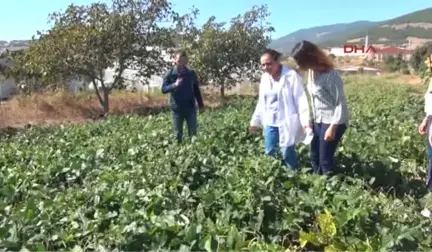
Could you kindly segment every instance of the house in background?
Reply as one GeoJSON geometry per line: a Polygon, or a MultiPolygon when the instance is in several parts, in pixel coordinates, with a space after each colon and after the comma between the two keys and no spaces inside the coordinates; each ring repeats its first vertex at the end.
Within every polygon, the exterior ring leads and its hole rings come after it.
{"type": "MultiPolygon", "coordinates": [[[[339,47],[323,48],[323,49],[328,55],[332,54],[337,57],[347,56],[350,57],[362,57],[370,61],[374,60],[382,62],[389,56],[398,57],[396,56],[401,55],[403,60],[407,61],[411,58],[413,50],[409,50],[412,48],[412,44],[410,40],[408,40],[408,44],[404,48],[400,47],[384,47],[381,45],[372,45],[375,50],[369,50],[369,38],[367,34],[364,39],[360,39],[365,42],[363,45],[357,45],[360,47],[364,47],[364,49],[369,51],[363,53],[361,50],[350,52],[346,52],[343,47],[339,47]]],[[[347,45],[354,46],[348,43],[347,45]]]]}
{"type": "Polygon", "coordinates": [[[383,61],[388,57],[391,56],[396,57],[399,55],[401,55],[403,60],[405,60],[407,61],[411,59],[412,54],[412,50],[405,49],[396,47],[386,47],[384,48],[379,48],[375,54],[375,60],[382,62],[383,61]]]}
{"type": "Polygon", "coordinates": [[[337,57],[353,57],[362,58],[366,59],[370,61],[374,61],[383,62],[387,58],[391,56],[396,57],[401,54],[403,60],[408,61],[410,60],[412,56],[413,50],[395,47],[375,47],[375,52],[371,50],[366,53],[356,52],[358,53],[345,53],[343,48],[339,48],[335,47],[336,48],[326,48],[322,50],[328,54],[328,55],[332,54],[337,57]]]}
{"type": "Polygon", "coordinates": [[[361,52],[359,49],[359,51],[347,53],[343,47],[331,47],[327,48],[323,48],[322,50],[328,55],[332,54],[337,57],[364,57],[368,56],[369,52],[361,52]]]}

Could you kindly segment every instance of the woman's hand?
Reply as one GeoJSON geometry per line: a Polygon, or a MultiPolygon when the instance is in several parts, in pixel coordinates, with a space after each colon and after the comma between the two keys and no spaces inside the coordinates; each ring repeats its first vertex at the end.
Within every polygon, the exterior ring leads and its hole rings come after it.
{"type": "Polygon", "coordinates": [[[252,125],[248,127],[249,132],[252,134],[254,134],[258,133],[259,129],[257,126],[252,126],[252,125]]]}
{"type": "Polygon", "coordinates": [[[327,141],[331,141],[335,139],[336,126],[334,125],[330,125],[326,131],[324,136],[324,140],[327,141]]]}
{"type": "Polygon", "coordinates": [[[419,126],[418,128],[418,132],[422,135],[424,135],[426,133],[427,119],[426,117],[419,126]]]}
{"type": "Polygon", "coordinates": [[[303,127],[304,132],[307,134],[312,133],[313,132],[312,127],[311,125],[307,125],[303,127]]]}

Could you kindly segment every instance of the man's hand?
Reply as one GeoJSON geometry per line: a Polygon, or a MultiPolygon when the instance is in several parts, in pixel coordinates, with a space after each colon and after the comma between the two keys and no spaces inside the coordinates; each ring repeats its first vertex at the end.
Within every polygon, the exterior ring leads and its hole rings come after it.
{"type": "Polygon", "coordinates": [[[175,83],[174,84],[175,87],[177,87],[181,84],[182,78],[177,78],[175,83]]]}

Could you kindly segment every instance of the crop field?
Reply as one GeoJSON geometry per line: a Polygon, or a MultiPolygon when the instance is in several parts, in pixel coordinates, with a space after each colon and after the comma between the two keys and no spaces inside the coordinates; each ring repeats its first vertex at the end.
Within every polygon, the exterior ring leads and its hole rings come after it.
{"type": "Polygon", "coordinates": [[[426,158],[424,137],[417,134],[417,125],[424,115],[422,94],[416,93],[411,86],[391,83],[383,79],[349,77],[345,83],[351,115],[351,123],[337,155],[338,167],[335,175],[328,178],[308,173],[308,151],[306,146],[298,146],[302,170],[296,172],[288,171],[277,160],[263,155],[263,139],[261,135],[250,136],[246,130],[256,101],[251,98],[232,99],[225,107],[207,111],[199,117],[200,135],[191,142],[178,145],[171,142],[171,116],[167,114],[145,117],[113,117],[98,123],[76,126],[44,128],[33,128],[13,136],[2,136],[0,143],[0,247],[5,250],[60,251],[121,251],[177,250],[186,251],[309,251],[313,250],[340,251],[424,251],[432,249],[432,221],[419,213],[432,202],[425,196],[426,158]]]}

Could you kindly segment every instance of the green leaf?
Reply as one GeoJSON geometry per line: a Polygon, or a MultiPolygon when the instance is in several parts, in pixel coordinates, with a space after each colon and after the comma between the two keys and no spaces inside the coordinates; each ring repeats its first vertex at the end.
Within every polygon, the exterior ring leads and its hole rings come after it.
{"type": "Polygon", "coordinates": [[[212,238],[211,236],[207,236],[205,243],[205,248],[207,252],[212,252],[212,238]]]}
{"type": "Polygon", "coordinates": [[[46,250],[45,246],[43,245],[45,244],[40,243],[38,245],[37,243],[36,250],[36,251],[41,252],[45,252],[46,250]]]}
{"type": "Polygon", "coordinates": [[[320,240],[318,236],[318,234],[314,233],[307,233],[302,231],[301,230],[299,239],[300,245],[302,248],[306,246],[307,243],[310,243],[317,246],[320,245],[320,240]]]}
{"type": "Polygon", "coordinates": [[[337,249],[332,245],[328,245],[330,246],[326,246],[324,249],[324,252],[337,252],[342,251],[337,249]]]}
{"type": "Polygon", "coordinates": [[[319,214],[317,218],[320,229],[323,235],[330,236],[330,237],[335,236],[337,231],[336,229],[336,225],[334,221],[333,217],[329,211],[328,210],[324,210],[324,213],[319,214]]]}

